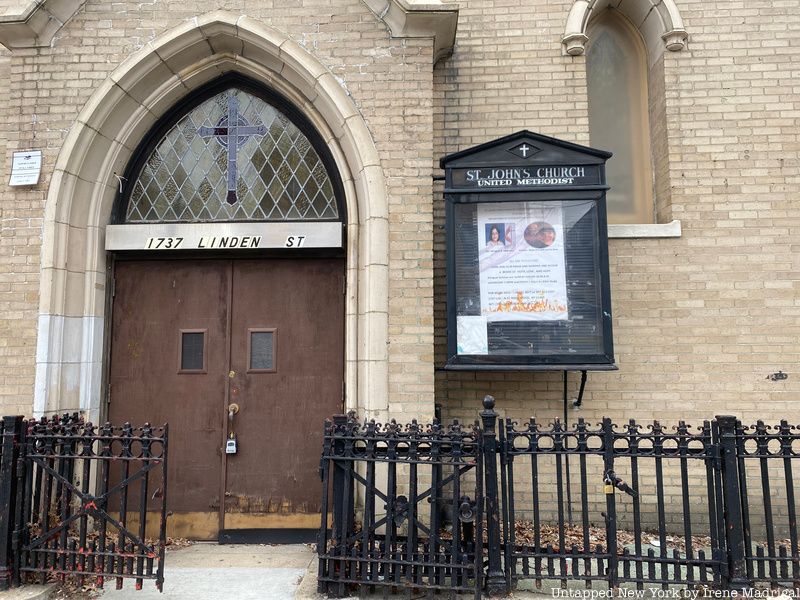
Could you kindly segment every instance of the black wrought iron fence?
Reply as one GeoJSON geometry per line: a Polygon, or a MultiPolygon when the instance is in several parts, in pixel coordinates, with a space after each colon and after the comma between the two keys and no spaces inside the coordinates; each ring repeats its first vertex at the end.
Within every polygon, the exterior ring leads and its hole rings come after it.
{"type": "Polygon", "coordinates": [[[508,418],[501,433],[501,452],[506,576],[511,583],[530,578],[540,587],[543,581],[553,580],[565,586],[568,580],[605,581],[612,589],[625,582],[635,583],[639,590],[646,585],[721,584],[724,574],[724,529],[719,508],[721,497],[721,477],[715,477],[714,465],[717,458],[710,422],[705,422],[695,433],[682,421],[672,432],[655,422],[644,427],[633,421],[618,430],[608,418],[593,428],[581,418],[573,428],[566,428],[559,420],[543,428],[533,419],[521,426],[508,418]],[[570,461],[576,480],[569,477],[570,461]]]}
{"type": "Polygon", "coordinates": [[[320,591],[335,595],[378,588],[427,591],[429,595],[447,590],[495,595],[526,584],[567,586],[570,580],[616,588],[624,583],[637,587],[700,586],[732,589],[763,585],[800,589],[800,557],[796,516],[798,492],[793,470],[800,457],[800,426],[789,425],[744,427],[733,417],[718,417],[694,427],[682,422],[670,429],[658,423],[614,425],[608,418],[596,425],[580,420],[570,427],[558,420],[543,427],[532,419],[523,425],[507,419],[495,432],[497,418],[492,397],[485,399],[480,424],[468,429],[458,427],[360,424],[351,415],[327,424],[322,469],[324,488],[323,525],[318,546],[320,591]],[[450,508],[452,529],[442,511],[443,501],[476,517],[468,522],[450,508]],[[420,501],[430,503],[423,512],[420,501]]]}
{"type": "Polygon", "coordinates": [[[15,493],[14,479],[13,475],[17,459],[18,440],[22,425],[22,419],[17,417],[4,417],[0,422],[0,591],[7,590],[10,586],[13,575],[11,568],[12,558],[12,540],[15,493]]]}
{"type": "Polygon", "coordinates": [[[26,422],[19,416],[4,419],[3,456],[0,465],[0,537],[7,551],[0,565],[5,568],[6,584],[19,585],[27,572],[44,583],[51,577],[76,576],[80,585],[86,577],[101,589],[107,579],[114,579],[119,590],[125,578],[133,578],[137,589],[141,589],[144,580],[153,580],[160,591],[164,580],[164,556],[166,541],[167,427],[97,426],[83,422],[76,414],[26,422]]]}
{"type": "Polygon", "coordinates": [[[761,421],[751,427],[745,427],[739,422],[722,434],[726,444],[735,447],[740,498],[741,502],[742,538],[746,581],[768,581],[774,586],[790,586],[800,590],[800,552],[798,548],[797,499],[800,494],[800,484],[794,474],[794,466],[800,464],[800,426],[792,426],[784,419],[778,426],[770,426],[761,421]]]}
{"type": "Polygon", "coordinates": [[[436,424],[423,427],[414,422],[408,425],[361,423],[351,415],[326,423],[321,472],[323,483],[322,519],[318,548],[319,559],[318,584],[320,592],[342,596],[354,585],[371,592],[379,588],[400,590],[421,589],[479,594],[483,569],[483,507],[474,500],[482,497],[482,448],[479,428],[454,423],[444,428],[436,424]]]}

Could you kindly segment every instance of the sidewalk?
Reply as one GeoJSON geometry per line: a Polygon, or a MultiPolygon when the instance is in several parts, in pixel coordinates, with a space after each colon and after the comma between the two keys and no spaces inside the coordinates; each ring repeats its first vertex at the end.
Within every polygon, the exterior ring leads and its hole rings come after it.
{"type": "MultiPolygon", "coordinates": [[[[136,591],[132,581],[126,581],[124,590],[115,590],[111,581],[100,600],[156,600],[160,599],[211,600],[323,600],[325,596],[318,595],[316,577],[317,561],[314,547],[310,545],[219,545],[212,543],[199,543],[188,547],[167,552],[164,591],[160,595],[152,582],[145,582],[143,591],[136,591]]],[[[548,589],[544,593],[516,592],[513,599],[544,599],[553,597],[548,589]]],[[[406,598],[402,593],[395,598],[406,598]]],[[[381,591],[375,597],[384,597],[381,591]]],[[[440,598],[449,597],[445,593],[440,598]]]]}
{"type": "MultiPolygon", "coordinates": [[[[98,597],[102,600],[163,600],[174,599],[197,600],[289,600],[322,598],[316,594],[316,553],[310,545],[219,545],[215,543],[198,543],[190,546],[166,552],[164,592],[160,594],[152,580],[145,580],[142,590],[136,591],[134,579],[126,579],[122,590],[116,590],[114,579],[107,581],[105,589],[98,597]]],[[[0,600],[49,600],[58,587],[52,584],[47,586],[28,585],[0,593],[0,600]]]]}
{"type": "MultiPolygon", "coordinates": [[[[126,579],[122,590],[116,590],[114,580],[107,581],[107,588],[99,595],[100,600],[156,600],[160,599],[205,600],[326,600],[316,593],[316,554],[312,545],[219,545],[215,543],[198,543],[187,547],[167,551],[164,592],[160,595],[153,581],[145,581],[142,591],[137,591],[133,580],[126,579]]],[[[558,598],[564,600],[604,600],[609,597],[607,589],[600,583],[592,590],[586,590],[584,582],[572,581],[566,590],[545,588],[532,591],[532,582],[522,582],[521,587],[528,589],[515,591],[511,598],[515,600],[542,600],[558,598]]],[[[624,584],[620,594],[622,598],[640,598],[644,600],[683,600],[680,587],[672,587],[668,592],[656,587],[648,587],[638,595],[633,592],[634,585],[624,584]]],[[[28,586],[0,593],[0,600],[49,600],[55,586],[28,586]]],[[[788,594],[770,600],[791,600],[788,594]]],[[[402,593],[389,598],[407,598],[402,593]]],[[[373,597],[382,599],[383,593],[379,592],[373,597]]],[[[472,596],[458,596],[465,600],[472,596]]],[[[438,598],[449,598],[444,594],[438,598]]],[[[80,596],[69,596],[76,600],[80,596]]],[[[425,597],[421,594],[413,597],[425,597]]]]}
{"type": "Polygon", "coordinates": [[[198,543],[188,547],[168,552],[165,561],[165,581],[163,594],[159,593],[153,582],[145,582],[143,590],[136,592],[133,581],[127,580],[122,590],[116,590],[112,581],[100,598],[106,600],[200,599],[205,600],[284,600],[317,598],[316,589],[316,553],[309,545],[220,545],[213,543],[198,543]]]}
{"type": "MultiPolygon", "coordinates": [[[[315,550],[311,545],[221,545],[214,543],[197,543],[190,546],[167,551],[164,591],[159,593],[153,581],[145,581],[142,590],[137,591],[133,580],[126,579],[122,590],[116,590],[114,580],[108,581],[105,590],[99,595],[100,600],[167,600],[171,599],[194,600],[322,600],[326,597],[317,594],[316,570],[317,566],[315,550]]],[[[48,600],[55,586],[25,586],[8,592],[0,592],[0,600],[48,600]]],[[[553,599],[554,595],[550,587],[537,591],[516,591],[511,597],[515,600],[538,600],[553,599]]],[[[678,599],[677,591],[665,594],[659,589],[654,588],[642,597],[646,600],[678,599]]],[[[569,590],[578,594],[569,594],[567,589],[556,593],[562,597],[578,597],[585,588],[583,582],[571,582],[569,590]]],[[[599,600],[607,597],[607,590],[598,584],[595,594],[599,600]]],[[[523,587],[532,588],[531,582],[525,582],[523,587]]],[[[401,598],[407,597],[400,594],[392,597],[401,598]]],[[[375,597],[384,597],[381,591],[375,597]]],[[[465,599],[472,596],[459,596],[465,599]]]]}

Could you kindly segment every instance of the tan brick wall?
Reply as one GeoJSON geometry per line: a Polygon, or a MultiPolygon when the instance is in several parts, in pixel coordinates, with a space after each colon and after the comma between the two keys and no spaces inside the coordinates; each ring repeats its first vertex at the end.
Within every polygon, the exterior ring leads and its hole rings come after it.
{"type": "MultiPolygon", "coordinates": [[[[393,412],[432,414],[433,382],[431,197],[432,193],[432,39],[391,38],[387,28],[360,0],[326,1],[260,2],[257,8],[246,2],[204,3],[115,3],[89,0],[58,34],[51,47],[16,51],[11,58],[8,101],[2,103],[2,118],[8,129],[8,151],[20,148],[43,148],[45,169],[40,184],[32,189],[13,190],[0,185],[3,226],[0,267],[0,344],[5,359],[0,364],[0,412],[30,412],[33,397],[39,265],[43,208],[51,173],[62,144],[78,112],[97,87],[129,55],[160,34],[198,14],[220,8],[251,16],[288,33],[331,70],[352,98],[367,123],[381,157],[389,195],[390,236],[398,242],[390,254],[390,326],[393,336],[389,350],[390,370],[390,399],[393,412]]],[[[0,180],[8,180],[7,165],[0,173],[0,180]]]]}
{"type": "MultiPolygon", "coordinates": [[[[667,54],[652,69],[651,91],[665,99],[651,101],[651,113],[659,115],[656,180],[659,219],[681,219],[684,233],[680,239],[616,239],[610,245],[615,339],[619,373],[591,374],[583,409],[570,416],[628,418],[695,421],[722,412],[772,420],[797,413],[798,374],[795,368],[800,338],[796,238],[800,217],[795,201],[800,178],[797,45],[793,33],[799,18],[795,7],[762,1],[743,3],[677,2],[692,39],[684,52],[667,54]],[[790,375],[785,382],[768,382],[767,375],[780,369],[790,375]]],[[[390,200],[390,399],[395,417],[431,414],[435,366],[444,361],[444,218],[440,184],[431,188],[433,166],[440,156],[524,128],[584,144],[589,141],[584,58],[563,56],[560,43],[570,0],[464,0],[461,4],[456,51],[431,73],[432,41],[391,38],[385,26],[358,0],[309,2],[264,2],[247,13],[289,33],[332,70],[346,88],[368,124],[382,159],[390,200]]],[[[77,112],[116,65],[154,37],[198,13],[221,6],[172,2],[120,4],[90,0],[56,37],[50,48],[17,51],[8,63],[7,97],[0,108],[7,137],[6,158],[14,149],[41,148],[46,152],[43,180],[34,190],[0,188],[3,236],[0,245],[0,405],[4,412],[29,412],[33,388],[40,240],[43,204],[52,165],[77,112]]],[[[484,393],[496,394],[500,409],[514,415],[547,418],[561,414],[560,374],[440,374],[435,378],[436,396],[448,415],[471,419],[484,393]]],[[[243,12],[244,2],[225,2],[222,8],[243,12]]],[[[8,179],[8,161],[0,172],[0,182],[8,179]]]]}
{"type": "Polygon", "coordinates": [[[0,179],[3,199],[0,203],[0,357],[0,388],[3,398],[0,402],[3,414],[30,414],[32,402],[36,329],[39,251],[40,244],[41,210],[36,204],[37,195],[22,187],[12,194],[8,185],[12,152],[25,146],[19,143],[20,131],[33,127],[34,111],[26,111],[25,124],[19,123],[10,105],[20,104],[25,93],[21,88],[29,89],[25,103],[34,104],[31,92],[36,87],[22,76],[24,67],[4,49],[0,55],[0,144],[2,151],[0,162],[0,179]]]}
{"type": "MultiPolygon", "coordinates": [[[[7,267],[3,266],[0,278],[0,310],[4,313],[11,308],[11,303],[14,297],[12,290],[14,269],[11,265],[7,267]]],[[[0,260],[11,258],[13,251],[7,244],[6,239],[13,235],[14,223],[9,219],[7,220],[7,207],[0,204],[0,260]]],[[[0,53],[0,106],[6,106],[9,86],[10,53],[4,49],[0,53]]],[[[5,362],[6,357],[13,357],[17,351],[12,341],[10,324],[4,324],[0,332],[0,354],[5,362]]],[[[8,130],[8,122],[4,118],[0,123],[0,172],[5,173],[6,153],[8,130]]],[[[14,385],[13,381],[6,382],[6,376],[14,377],[10,369],[8,373],[3,375],[0,385],[14,385]]],[[[7,411],[15,413],[23,410],[20,406],[9,404],[7,411]]]]}
{"type": "MultiPolygon", "coordinates": [[[[605,414],[617,420],[656,418],[673,425],[680,417],[694,423],[719,413],[733,413],[749,421],[760,418],[775,422],[782,417],[798,420],[800,377],[796,367],[800,345],[800,314],[797,297],[800,280],[796,242],[800,213],[796,200],[800,178],[799,52],[794,31],[800,21],[796,3],[779,5],[765,1],[734,3],[677,1],[691,42],[681,53],[666,52],[650,73],[655,78],[663,69],[663,81],[651,81],[651,91],[665,97],[651,102],[651,114],[663,113],[661,129],[656,122],[656,189],[659,220],[681,219],[684,234],[678,239],[615,239],[609,242],[615,349],[619,372],[590,374],[583,409],[569,413],[595,422],[605,414]],[[770,382],[766,376],[781,369],[790,375],[785,382],[770,382]]],[[[455,55],[435,70],[435,158],[524,128],[580,143],[589,142],[584,58],[562,55],[560,40],[571,4],[569,0],[513,2],[465,0],[462,5],[455,55]]],[[[521,419],[533,415],[545,421],[561,414],[562,375],[538,373],[475,374],[437,372],[437,396],[445,415],[472,420],[484,394],[495,394],[500,411],[521,419]]],[[[435,310],[437,367],[445,361],[444,211],[440,185],[435,200],[435,310]]],[[[575,397],[579,377],[572,375],[569,396],[575,397]]]]}
{"type": "MultiPolygon", "coordinates": [[[[0,82],[2,82],[2,86],[0,89],[0,100],[2,100],[4,105],[6,104],[9,87],[9,83],[10,53],[4,48],[0,48],[0,82]]],[[[7,140],[7,134],[8,124],[5,119],[0,122],[0,145],[3,151],[0,155],[0,168],[5,162],[5,152],[7,140]]]]}
{"type": "Polygon", "coordinates": [[[651,140],[654,204],[655,223],[668,223],[672,221],[672,199],[670,183],[669,138],[666,120],[666,83],[664,73],[664,56],[662,55],[650,69],[648,74],[649,110],[649,121],[651,136],[651,140]]]}

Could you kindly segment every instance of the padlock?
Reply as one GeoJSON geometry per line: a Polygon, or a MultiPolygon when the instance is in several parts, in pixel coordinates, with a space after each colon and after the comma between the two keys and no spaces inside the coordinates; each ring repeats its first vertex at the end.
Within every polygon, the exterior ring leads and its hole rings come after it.
{"type": "Polygon", "coordinates": [[[226,440],[225,453],[228,454],[237,454],[237,441],[235,437],[226,440]]]}
{"type": "Polygon", "coordinates": [[[607,473],[604,478],[604,494],[608,495],[612,495],[614,492],[614,488],[613,473],[607,473]]]}

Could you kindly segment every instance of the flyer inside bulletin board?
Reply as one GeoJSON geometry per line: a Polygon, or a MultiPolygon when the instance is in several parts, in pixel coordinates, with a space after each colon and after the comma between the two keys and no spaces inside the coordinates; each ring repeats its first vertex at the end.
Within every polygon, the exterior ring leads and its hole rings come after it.
{"type": "Polygon", "coordinates": [[[488,354],[487,323],[506,321],[557,321],[569,319],[566,279],[563,214],[562,205],[522,202],[480,204],[477,208],[477,230],[481,315],[457,316],[457,349],[459,354],[488,354]]]}

